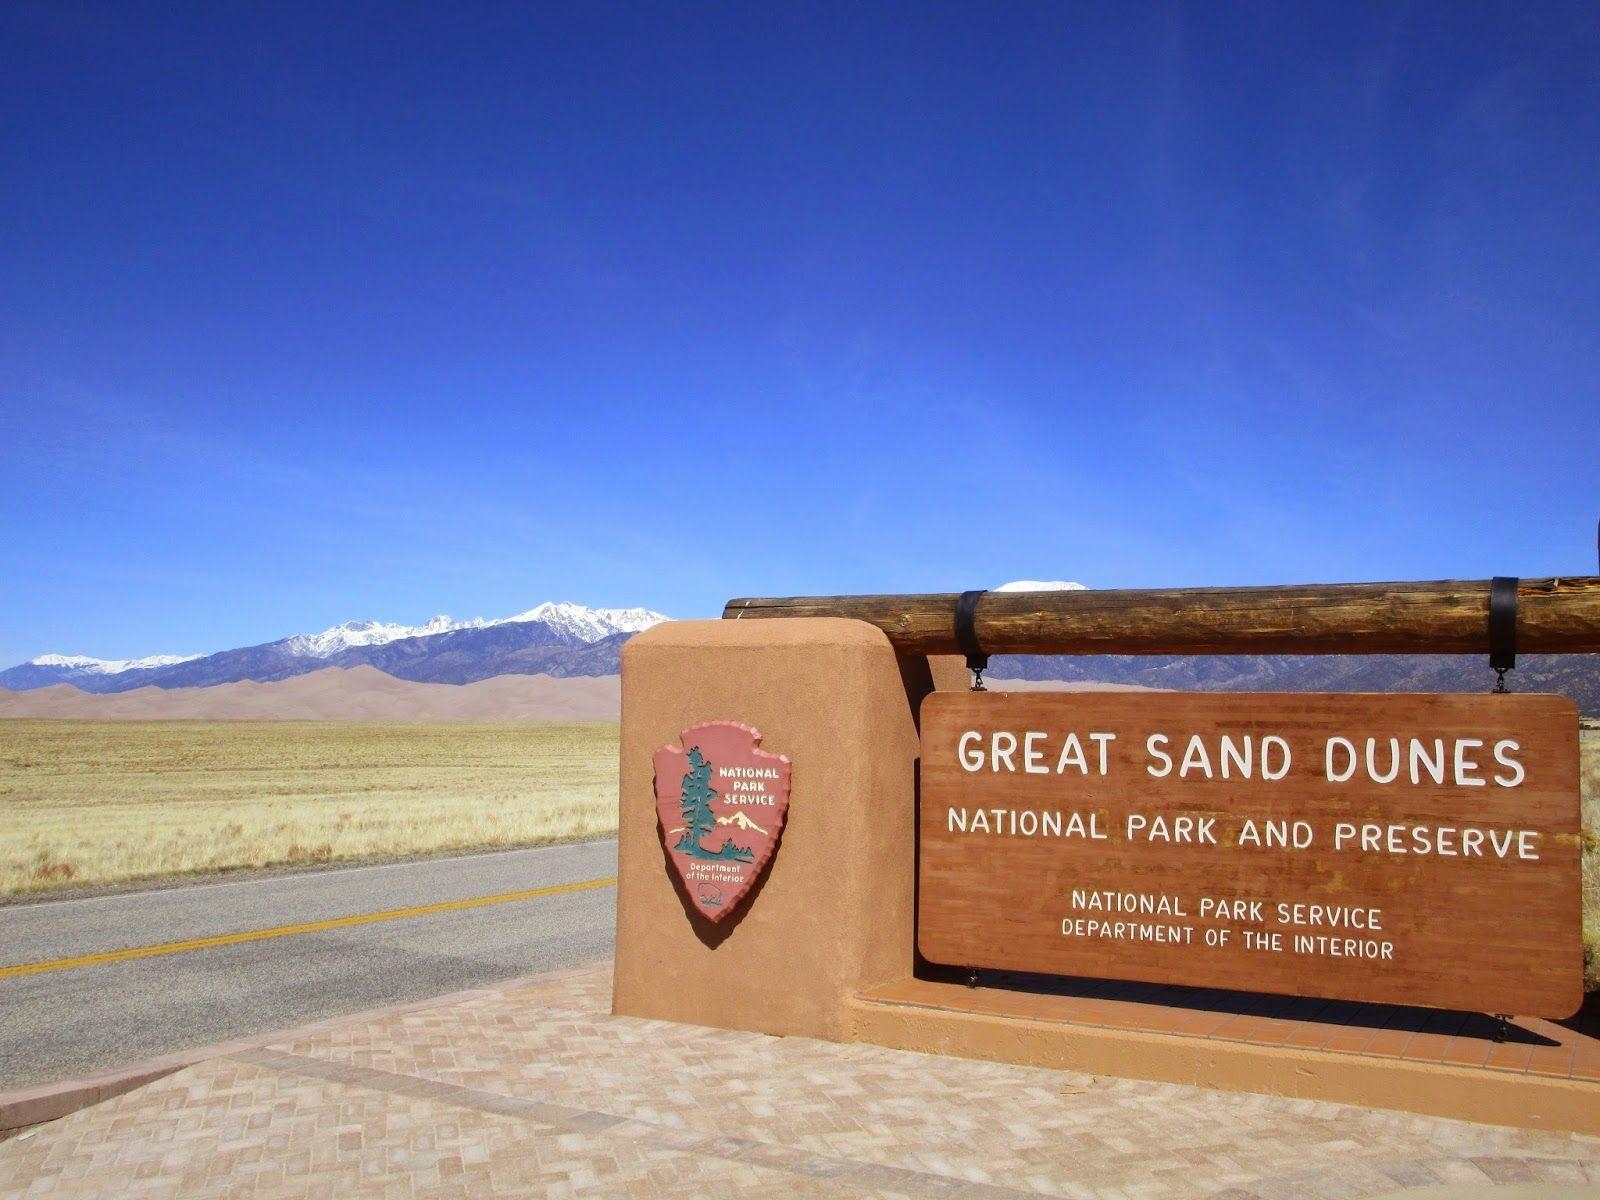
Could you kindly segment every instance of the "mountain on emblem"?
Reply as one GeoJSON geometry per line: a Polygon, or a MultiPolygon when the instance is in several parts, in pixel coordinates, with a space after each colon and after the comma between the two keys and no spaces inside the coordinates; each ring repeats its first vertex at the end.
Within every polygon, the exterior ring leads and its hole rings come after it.
{"type": "Polygon", "coordinates": [[[743,829],[752,830],[766,835],[769,831],[751,820],[742,810],[731,815],[717,818],[717,824],[733,824],[743,829]]]}
{"type": "Polygon", "coordinates": [[[669,859],[696,911],[712,922],[721,921],[739,906],[775,853],[786,817],[792,765],[787,757],[758,749],[762,735],[752,727],[720,720],[694,726],[680,734],[681,747],[664,746],[654,754],[657,811],[669,859]]]}

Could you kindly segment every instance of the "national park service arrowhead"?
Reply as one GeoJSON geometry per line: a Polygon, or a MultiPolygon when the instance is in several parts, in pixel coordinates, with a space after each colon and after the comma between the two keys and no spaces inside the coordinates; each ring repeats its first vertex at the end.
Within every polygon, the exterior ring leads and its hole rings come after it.
{"type": "Polygon", "coordinates": [[[775,853],[786,818],[792,765],[787,757],[759,749],[762,736],[754,727],[718,720],[696,725],[680,733],[681,747],[663,746],[653,756],[657,811],[668,857],[696,911],[712,922],[721,922],[739,906],[775,853]]]}

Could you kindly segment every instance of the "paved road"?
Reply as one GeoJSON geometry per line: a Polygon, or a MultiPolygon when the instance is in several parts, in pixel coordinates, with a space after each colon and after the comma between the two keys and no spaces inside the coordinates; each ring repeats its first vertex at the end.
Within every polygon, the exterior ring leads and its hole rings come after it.
{"type": "MultiPolygon", "coordinates": [[[[0,979],[0,1090],[98,1071],[185,1048],[275,1030],[377,1006],[416,1000],[509,978],[607,958],[614,942],[615,889],[599,888],[111,963],[0,979]]],[[[0,908],[0,968],[594,880],[615,876],[615,840],[205,884],[0,908]]]]}

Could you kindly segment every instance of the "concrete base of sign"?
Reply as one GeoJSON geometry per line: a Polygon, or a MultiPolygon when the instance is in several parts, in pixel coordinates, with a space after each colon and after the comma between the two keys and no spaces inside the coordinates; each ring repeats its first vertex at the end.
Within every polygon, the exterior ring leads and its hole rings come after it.
{"type": "MultiPolygon", "coordinates": [[[[910,978],[865,992],[850,1002],[850,1039],[894,1048],[1228,1090],[1341,1102],[1486,1123],[1600,1136],[1600,1082],[1443,1062],[1343,1053],[1080,1023],[1071,999],[1000,991],[910,978]]],[[[1479,1063],[1494,1049],[1485,1045],[1479,1063]]],[[[1590,1055],[1587,1045],[1575,1053],[1590,1055]]]]}

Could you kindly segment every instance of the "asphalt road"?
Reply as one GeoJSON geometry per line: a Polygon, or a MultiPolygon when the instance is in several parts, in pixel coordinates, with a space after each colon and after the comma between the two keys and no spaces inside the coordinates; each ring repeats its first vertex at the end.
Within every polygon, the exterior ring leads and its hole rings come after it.
{"type": "Polygon", "coordinates": [[[527,850],[176,886],[164,889],[0,907],[0,970],[17,964],[60,963],[60,968],[0,979],[0,1091],[103,1070],[166,1053],[395,1003],[402,1003],[610,957],[614,939],[615,887],[607,886],[99,964],[65,965],[85,956],[604,879],[617,872],[614,839],[527,850]]]}

